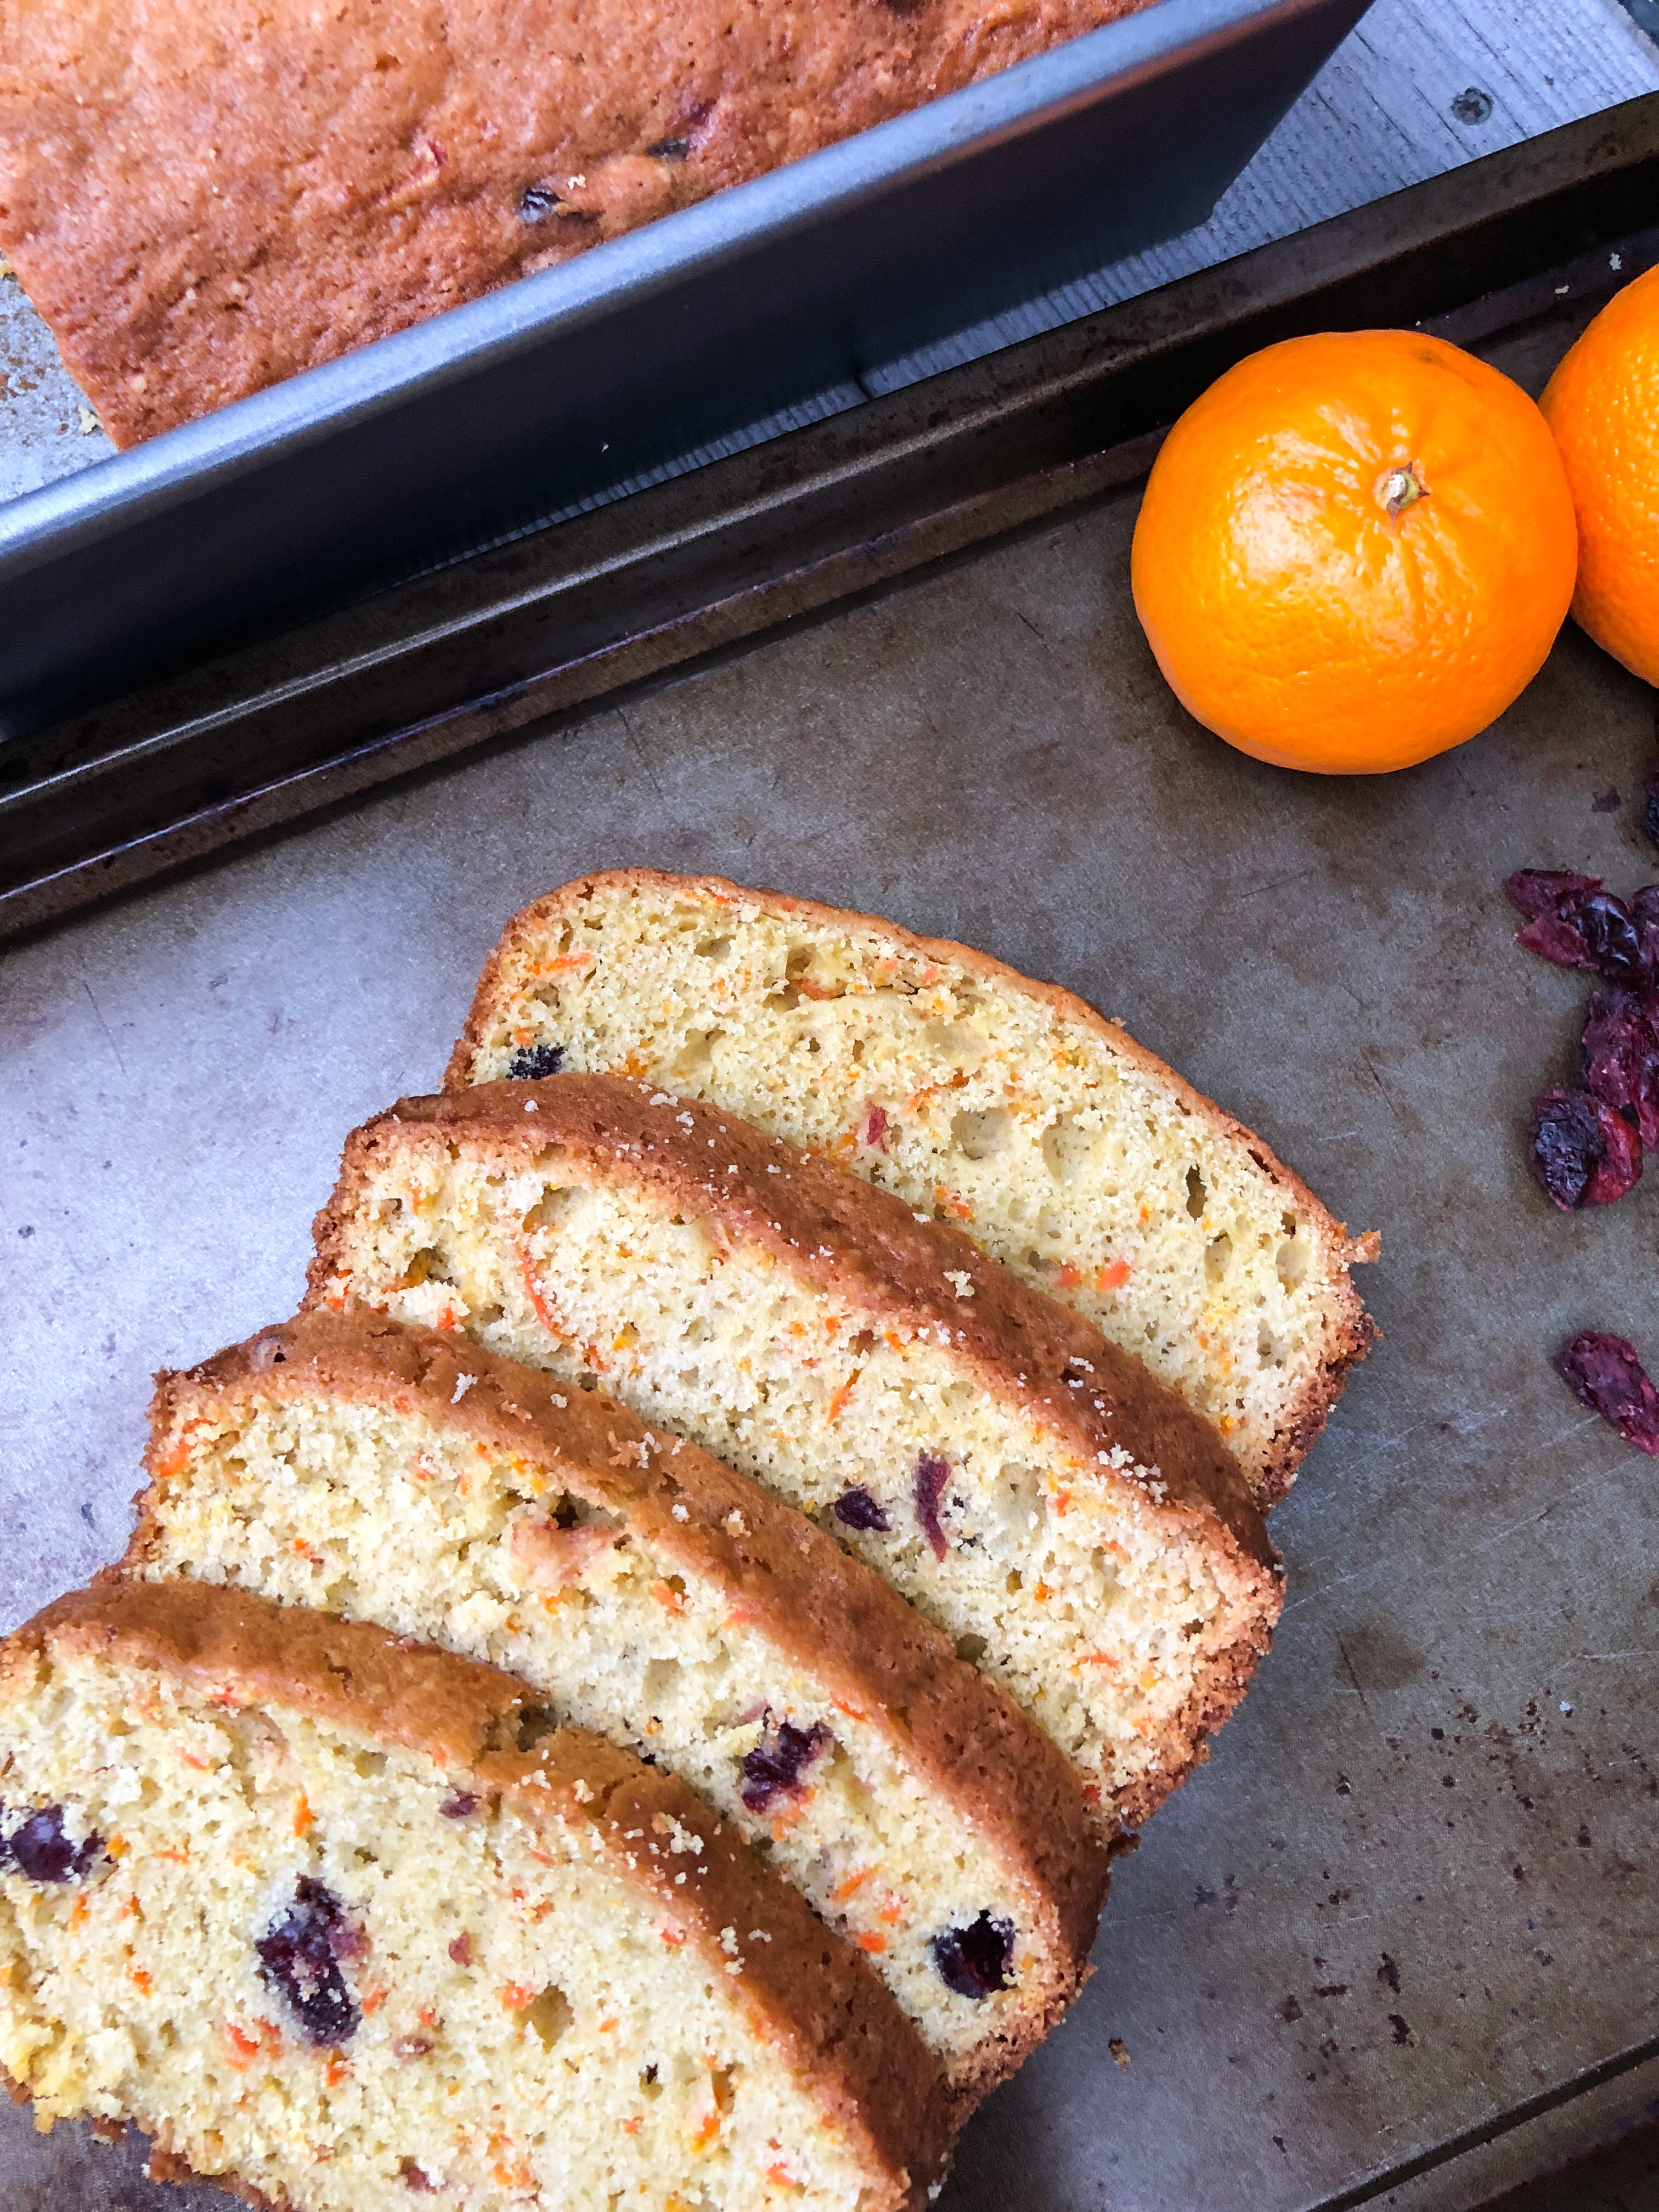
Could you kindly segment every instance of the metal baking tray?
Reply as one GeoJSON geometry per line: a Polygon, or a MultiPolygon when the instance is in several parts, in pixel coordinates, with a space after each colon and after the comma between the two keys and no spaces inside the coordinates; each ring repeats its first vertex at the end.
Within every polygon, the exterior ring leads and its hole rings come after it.
{"type": "Polygon", "coordinates": [[[1632,235],[1659,218],[1659,101],[1650,96],[1504,151],[989,357],[446,568],[0,746],[0,939],[27,931],[97,898],[554,714],[567,714],[929,562],[1135,479],[1163,426],[1231,360],[1272,339],[1312,329],[1449,317],[1452,335],[1583,312],[1619,282],[1598,240],[1623,240],[1627,270],[1632,235]]]}
{"type": "MultiPolygon", "coordinates": [[[[774,883],[965,939],[1084,993],[1261,1133],[1351,1224],[1382,1232],[1363,1290],[1384,1330],[1272,1525],[1288,1565],[1285,1618],[1243,1709],[1115,1875],[1093,1981],[1060,2030],[975,2120],[940,2212],[1457,2212],[1659,2109],[1655,1468],[1565,1395],[1549,1358],[1579,1328],[1620,1328],[1655,1351],[1656,1175],[1617,1207],[1564,1218],[1532,1187],[1523,1158],[1528,1101],[1571,1067],[1587,983],[1516,951],[1501,880],[1517,864],[1580,867],[1626,888],[1656,872],[1637,808],[1655,753],[1654,696],[1568,626],[1538,680],[1486,736],[1405,775],[1360,781],[1286,775],[1229,751],[1181,714],[1137,632],[1127,591],[1128,542],[1158,423],[1231,359],[1271,337],[1336,322],[1422,320],[1536,388],[1600,300],[1659,253],[1659,96],[1515,149],[941,380],[629,501],[125,706],[194,763],[172,800],[201,804],[146,846],[136,755],[114,859],[217,861],[9,948],[0,1000],[0,1244],[10,1263],[0,1544],[0,1626],[111,1558],[125,1540],[151,1369],[188,1363],[293,1307],[343,1131],[395,1096],[435,1083],[489,945],[519,902],[585,868],[635,862],[774,883]],[[420,768],[279,841],[228,841],[420,768]]],[[[0,2109],[0,2201],[9,2212],[155,2212],[227,2201],[149,2189],[138,2152],[0,2109]]]]}
{"type": "Polygon", "coordinates": [[[0,508],[0,736],[279,610],[471,550],[745,425],[1114,258],[1199,223],[1368,3],[1366,0],[1159,0],[1156,5],[788,167],[289,381],[0,508]]]}

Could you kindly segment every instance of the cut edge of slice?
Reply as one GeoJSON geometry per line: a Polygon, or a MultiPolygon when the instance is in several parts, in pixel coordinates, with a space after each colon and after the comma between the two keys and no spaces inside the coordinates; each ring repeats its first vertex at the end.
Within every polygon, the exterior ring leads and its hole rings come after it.
{"type": "MultiPolygon", "coordinates": [[[[949,2069],[953,2092],[971,2104],[1016,2070],[1082,1988],[1106,1886],[1108,1855],[1071,1765],[1042,1731],[873,1571],[809,1519],[693,1443],[654,1429],[613,1398],[558,1388],[551,1378],[447,1333],[410,1325],[369,1308],[339,1316],[316,1310],[264,1330],[188,1371],[158,1376],[137,1527],[118,1571],[131,1577],[181,1572],[167,1538],[170,1493],[191,1473],[197,1435],[216,1431],[255,1403],[356,1401],[453,1432],[505,1457],[515,1456],[611,1518],[672,1568],[713,1588],[821,1686],[833,1729],[871,1734],[993,1854],[1024,1899],[1024,1927],[1043,1961],[1025,2006],[997,2008],[998,2021],[949,2069]]],[[[531,1678],[556,1704],[559,1684],[531,1678]]]]}
{"type": "MultiPolygon", "coordinates": [[[[58,1654],[168,1675],[212,1705],[288,1711],[369,1747],[392,1748],[430,1762],[455,1791],[500,1797],[533,1834],[551,1822],[672,1918],[710,1977],[732,1973],[732,1931],[743,1929],[741,1978],[732,1991],[740,2011],[797,2081],[811,2081],[831,2124],[859,2141],[887,2212],[917,2212],[937,2194],[956,2121],[934,2061],[862,1959],[827,1932],[795,1892],[766,1870],[684,1784],[586,1729],[549,1727],[532,1691],[500,1670],[354,1622],[200,1583],[132,1582],[108,1576],[55,1601],[0,1643],[0,1722],[58,1654]],[[633,1849],[635,1837],[666,1836],[664,1850],[633,1849]]],[[[181,2163],[161,2137],[162,2171],[181,2163]]]]}
{"type": "MultiPolygon", "coordinates": [[[[540,957],[545,936],[609,902],[652,897],[703,905],[714,915],[746,908],[806,931],[836,932],[864,940],[872,953],[921,968],[955,969],[978,983],[1035,1002],[1095,1051],[1129,1072],[1250,1166],[1307,1227],[1323,1280],[1319,1315],[1319,1348],[1298,1396],[1272,1433],[1237,1436],[1228,1446],[1245,1469],[1257,1503],[1264,1512],[1284,1497],[1343,1391],[1348,1374],[1381,1335],[1352,1280],[1352,1268],[1379,1256],[1376,1231],[1352,1237],[1307,1185],[1259,1136],[1134,1040],[1125,1029],[1066,988],[1034,978],[971,946],[915,933],[889,920],[712,876],[688,876],[643,868],[622,868],[578,878],[529,903],[509,921],[483,966],[466,1022],[444,1073],[443,1088],[455,1091],[507,1072],[486,1066],[491,1036],[527,996],[530,968],[544,976],[560,964],[540,957]]],[[[870,1174],[870,1164],[854,1156],[846,1162],[854,1173],[870,1174]]],[[[1042,1287],[1067,1301],[1067,1285],[1061,1279],[1042,1287]]],[[[613,1072],[643,1073],[621,1065],[613,1072]]],[[[580,988],[580,975],[564,980],[580,988]]]]}

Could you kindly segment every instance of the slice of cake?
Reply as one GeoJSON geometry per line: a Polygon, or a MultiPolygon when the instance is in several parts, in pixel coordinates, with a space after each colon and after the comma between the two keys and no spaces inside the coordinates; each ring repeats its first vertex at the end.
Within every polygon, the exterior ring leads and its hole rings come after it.
{"type": "Polygon", "coordinates": [[[143,1576],[185,1575],[362,1619],[508,1669],[528,1681],[559,1717],[608,1735],[688,1781],[871,1960],[967,2099],[1012,2073],[1081,1987],[1104,1889],[1107,1862],[1072,1769],[1040,1731],[883,1580],[805,1517],[684,1440],[651,1428],[612,1400],[573,1389],[448,1335],[363,1311],[307,1315],[158,1383],[141,1516],[125,1567],[143,1576]]]}
{"type": "Polygon", "coordinates": [[[934,2063],[872,1972],[679,1782],[582,1730],[550,1730],[522,1686],[491,1669],[353,1624],[198,1584],[113,1583],[58,1601],[0,1648],[0,2067],[33,2099],[39,2124],[76,2114],[137,2124],[155,2139],[160,2172],[221,2178],[262,2203],[315,2212],[393,2212],[419,2200],[495,2212],[535,2204],[669,2212],[921,2208],[940,2173],[947,2121],[934,2063]]]}
{"type": "Polygon", "coordinates": [[[895,1197],[721,1113],[615,1077],[568,1075],[404,1102],[349,1139],[336,1196],[319,1218],[308,1304],[344,1309],[354,1301],[468,1335],[574,1383],[596,1379],[645,1417],[690,1437],[804,1510],[884,1575],[1055,1739],[1109,1826],[1138,1822],[1186,1772],[1241,1693],[1280,1606],[1274,1559],[1238,1468],[1208,1424],[1075,1313],[1042,1297],[948,1226],[918,1218],[895,1197]]]}
{"type": "Polygon", "coordinates": [[[508,926],[486,967],[446,1086],[563,1071],[623,1072],[727,1109],[793,1143],[820,1148],[917,1209],[960,1224],[985,1249],[1134,1353],[1222,1430],[1264,1510],[1283,1494],[1373,1333],[1349,1276],[1353,1261],[1374,1257],[1375,1239],[1353,1239],[1262,1142],[1080,1000],[959,945],[917,937],[883,921],[708,878],[625,871],[574,881],[524,909],[508,926]]]}

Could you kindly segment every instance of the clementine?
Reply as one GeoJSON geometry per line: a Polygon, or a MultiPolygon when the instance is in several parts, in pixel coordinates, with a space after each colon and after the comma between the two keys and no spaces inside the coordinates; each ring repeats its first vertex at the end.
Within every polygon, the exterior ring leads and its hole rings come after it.
{"type": "Polygon", "coordinates": [[[1555,371],[1540,402],[1562,455],[1577,513],[1581,556],[1572,613],[1591,638],[1648,683],[1659,683],[1659,268],[1626,286],[1597,315],[1555,371]]]}
{"type": "Polygon", "coordinates": [[[1567,478],[1538,406],[1504,374],[1449,343],[1417,332],[1387,330],[1304,337],[1269,347],[1228,370],[1176,422],[1152,467],[1134,535],[1131,572],[1137,612],[1160,666],[1179,699],[1200,722],[1239,749],[1274,763],[1328,773],[1381,773],[1417,763],[1476,735],[1508,707],[1540,666],[1565,616],[1576,574],[1576,533],[1567,478]]]}

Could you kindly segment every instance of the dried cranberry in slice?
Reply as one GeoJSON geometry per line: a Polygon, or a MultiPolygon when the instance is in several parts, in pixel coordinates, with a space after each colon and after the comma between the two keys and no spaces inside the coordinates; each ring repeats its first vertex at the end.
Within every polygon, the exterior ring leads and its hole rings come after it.
{"type": "Polygon", "coordinates": [[[556,1044],[542,1044],[516,1051],[507,1068],[508,1079],[540,1079],[557,1074],[562,1067],[565,1057],[564,1048],[556,1044]]]}
{"type": "Polygon", "coordinates": [[[64,1830],[63,1806],[52,1805],[30,1814],[0,1844],[0,1869],[10,1865],[33,1881],[59,1883],[82,1876],[103,1851],[102,1838],[89,1833],[78,1846],[71,1842],[64,1830]]]}
{"type": "Polygon", "coordinates": [[[829,1729],[818,1723],[805,1732],[787,1721],[743,1758],[741,1766],[744,1779],[739,1794],[749,1810],[762,1813],[778,1796],[796,1794],[800,1789],[802,1774],[830,1740],[829,1729]]]}
{"type": "Polygon", "coordinates": [[[1553,1203],[1564,1212],[1611,1202],[1632,1188],[1641,1174],[1641,1144],[1636,1129],[1614,1109],[1584,1091],[1552,1085],[1535,1101],[1531,1117],[1531,1164],[1534,1176],[1553,1203]]]}
{"type": "Polygon", "coordinates": [[[942,1458],[925,1454],[919,1459],[914,1478],[914,1492],[918,1521],[938,1560],[945,1559],[950,1546],[939,1516],[939,1507],[951,1472],[948,1462],[942,1458]]]}
{"type": "Polygon", "coordinates": [[[1554,1365],[1577,1398],[1610,1424],[1628,1442],[1652,1455],[1659,1456],[1659,1391],[1645,1371],[1632,1344],[1606,1332],[1583,1332],[1558,1354],[1554,1365]]]}
{"type": "Polygon", "coordinates": [[[362,2022],[359,2007],[342,1973],[339,1961],[361,1956],[366,1948],[364,1938],[348,1914],[343,1902],[321,1881],[304,1875],[296,1881],[295,1902],[255,1944],[264,1980],[281,1993],[312,2043],[325,2046],[345,2043],[362,2022]]]}
{"type": "Polygon", "coordinates": [[[440,1806],[439,1810],[441,1816],[453,1821],[467,1818],[476,1810],[479,1802],[477,1795],[470,1791],[458,1790],[440,1806]]]}
{"type": "Polygon", "coordinates": [[[866,1488],[857,1486],[848,1490],[835,1501],[832,1510],[835,1518],[853,1529],[886,1534],[891,1524],[884,1510],[866,1488]]]}
{"type": "Polygon", "coordinates": [[[1601,1101],[1633,1120],[1643,1145],[1659,1148],[1659,992],[1637,993],[1617,989],[1594,994],[1589,1001],[1581,1048],[1581,1076],[1584,1087],[1601,1101]]]}
{"type": "Polygon", "coordinates": [[[985,1911],[967,1928],[949,1928],[933,1936],[930,1946],[936,1968],[949,1988],[960,1996],[977,2000],[1011,1985],[1010,1968],[1015,1935],[1013,1924],[1006,1920],[994,1918],[985,1911]]]}
{"type": "Polygon", "coordinates": [[[1522,869],[1514,872],[1506,880],[1505,891],[1512,903],[1528,921],[1553,909],[1563,898],[1601,890],[1603,879],[1562,871],[1522,869]]]}

